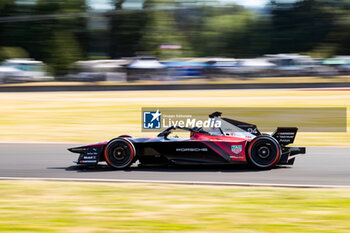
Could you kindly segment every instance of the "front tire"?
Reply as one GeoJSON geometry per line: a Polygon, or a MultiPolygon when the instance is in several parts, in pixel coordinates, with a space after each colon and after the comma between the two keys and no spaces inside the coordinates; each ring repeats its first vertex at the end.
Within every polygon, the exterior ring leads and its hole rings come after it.
{"type": "Polygon", "coordinates": [[[123,169],[128,167],[133,163],[136,152],[134,145],[128,140],[124,138],[118,138],[110,141],[107,145],[104,152],[105,158],[106,161],[108,165],[115,169],[123,169]]]}
{"type": "Polygon", "coordinates": [[[134,136],[128,135],[124,134],[126,135],[120,135],[119,138],[132,138],[134,136]]]}
{"type": "Polygon", "coordinates": [[[281,149],[279,143],[273,138],[269,136],[258,136],[251,141],[248,147],[247,156],[247,160],[255,167],[261,169],[270,169],[277,164],[280,158],[281,154],[281,149]]]}

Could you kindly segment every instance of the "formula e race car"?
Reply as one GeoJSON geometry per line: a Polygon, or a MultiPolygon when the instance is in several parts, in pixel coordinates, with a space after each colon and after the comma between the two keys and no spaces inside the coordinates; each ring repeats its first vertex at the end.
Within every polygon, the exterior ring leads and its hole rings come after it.
{"type": "Polygon", "coordinates": [[[135,138],[128,135],[122,135],[109,141],[72,148],[67,149],[72,152],[80,154],[76,164],[96,165],[103,160],[111,167],[115,169],[125,169],[138,160],[140,165],[206,165],[213,164],[217,165],[226,164],[249,164],[260,169],[269,169],[277,165],[293,165],[296,154],[305,154],[305,147],[287,147],[287,145],[293,143],[298,129],[295,127],[278,127],[276,131],[270,135],[264,133],[260,133],[255,125],[221,117],[220,111],[209,115],[209,119],[215,122],[214,126],[207,130],[196,127],[191,128],[175,126],[170,126],[155,137],[145,138],[135,138]],[[169,137],[172,132],[179,129],[189,131],[191,136],[187,138],[169,137]],[[216,124],[219,120],[221,124],[216,124]]]}

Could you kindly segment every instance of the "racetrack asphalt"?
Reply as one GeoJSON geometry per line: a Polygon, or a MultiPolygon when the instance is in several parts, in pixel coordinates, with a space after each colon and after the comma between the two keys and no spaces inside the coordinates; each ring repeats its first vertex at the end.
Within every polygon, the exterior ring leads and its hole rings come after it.
{"type": "Polygon", "coordinates": [[[307,147],[306,155],[298,155],[293,166],[289,166],[278,167],[271,170],[256,170],[245,166],[185,167],[139,167],[135,165],[126,170],[115,171],[102,164],[97,167],[76,166],[72,161],[77,159],[78,155],[65,150],[77,144],[43,143],[0,143],[0,179],[13,179],[21,178],[28,179],[37,178],[71,180],[116,181],[148,182],[220,184],[260,185],[275,186],[296,186],[305,187],[309,186],[332,187],[350,187],[350,147],[307,147]]]}

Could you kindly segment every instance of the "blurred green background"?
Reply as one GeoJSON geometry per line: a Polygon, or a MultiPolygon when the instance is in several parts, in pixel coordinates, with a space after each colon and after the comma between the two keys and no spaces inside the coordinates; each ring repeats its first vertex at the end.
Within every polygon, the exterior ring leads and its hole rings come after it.
{"type": "Polygon", "coordinates": [[[273,0],[269,2],[251,1],[237,5],[238,1],[192,0],[147,0],[143,1],[129,0],[91,1],[83,0],[0,0],[0,60],[21,57],[31,57],[49,64],[49,70],[55,75],[65,74],[73,62],[86,59],[130,57],[141,54],[151,54],[163,58],[180,55],[162,51],[158,46],[162,44],[181,44],[181,57],[198,56],[256,57],[268,53],[302,53],[322,58],[338,55],[350,54],[350,10],[350,0],[327,1],[321,0],[283,1],[273,0]],[[107,5],[107,9],[95,8],[98,3],[107,5]]]}

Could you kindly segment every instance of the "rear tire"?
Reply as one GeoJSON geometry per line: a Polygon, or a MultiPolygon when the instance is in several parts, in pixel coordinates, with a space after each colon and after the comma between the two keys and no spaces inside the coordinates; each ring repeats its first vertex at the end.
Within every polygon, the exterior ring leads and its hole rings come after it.
{"type": "Polygon", "coordinates": [[[128,140],[124,138],[118,138],[110,141],[107,145],[104,152],[105,158],[106,161],[108,165],[115,169],[123,169],[128,167],[133,163],[136,152],[134,145],[128,140]]]}
{"type": "Polygon", "coordinates": [[[248,161],[255,167],[261,169],[270,169],[277,164],[280,158],[281,154],[281,149],[279,143],[273,138],[269,136],[258,136],[251,141],[248,147],[247,156],[248,161]]]}

